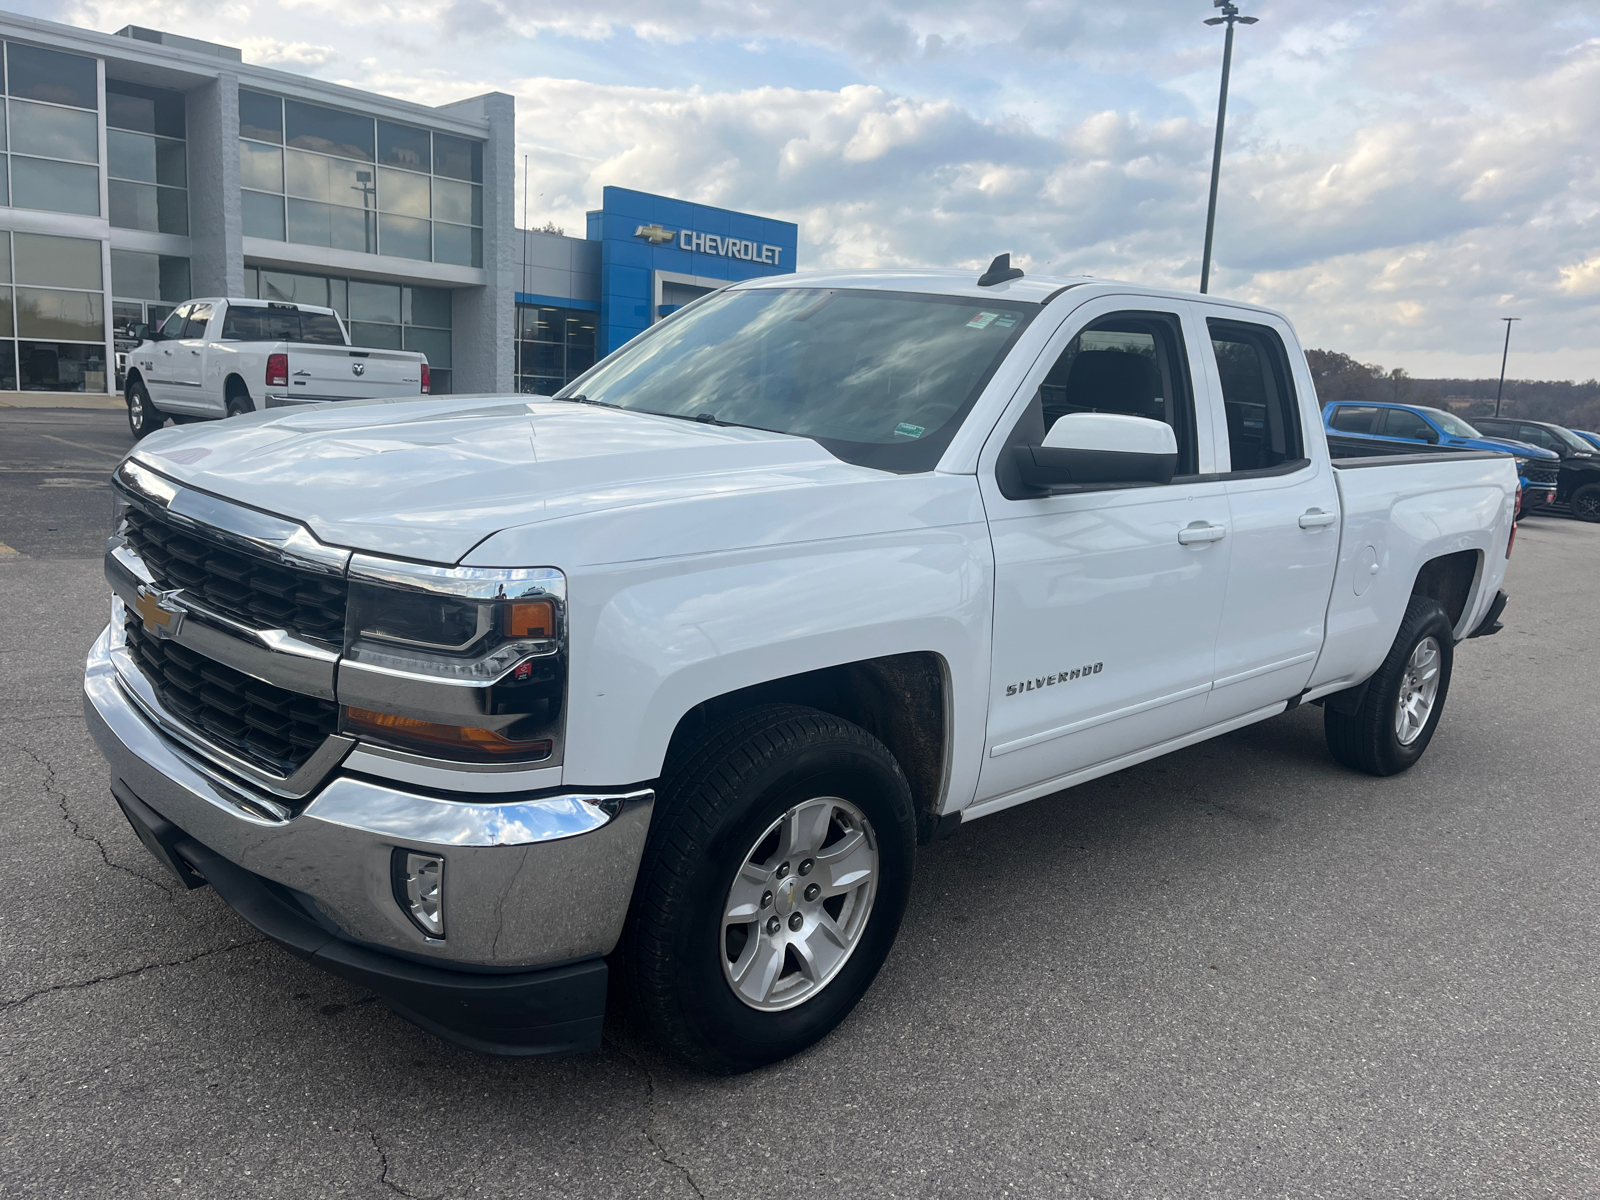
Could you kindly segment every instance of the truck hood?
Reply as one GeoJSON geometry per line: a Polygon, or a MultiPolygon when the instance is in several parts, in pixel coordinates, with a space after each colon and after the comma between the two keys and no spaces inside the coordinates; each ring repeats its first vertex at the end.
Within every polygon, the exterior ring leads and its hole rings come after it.
{"type": "Polygon", "coordinates": [[[158,472],[189,486],[305,523],[323,542],[356,550],[439,563],[456,563],[485,538],[503,529],[642,505],[658,505],[712,494],[726,499],[737,494],[884,478],[882,473],[843,463],[807,438],[554,401],[512,397],[470,396],[413,400],[358,401],[308,408],[275,410],[154,432],[131,455],[158,472]]]}

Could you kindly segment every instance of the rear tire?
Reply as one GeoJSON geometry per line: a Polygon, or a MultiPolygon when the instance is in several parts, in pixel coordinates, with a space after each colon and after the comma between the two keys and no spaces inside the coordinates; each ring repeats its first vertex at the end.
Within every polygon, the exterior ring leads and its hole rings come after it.
{"type": "Polygon", "coordinates": [[[230,417],[237,416],[256,411],[252,400],[247,392],[236,391],[227,396],[226,415],[230,417]]]}
{"type": "Polygon", "coordinates": [[[715,1074],[745,1071],[792,1055],[816,1042],[843,1021],[870,985],[894,941],[909,893],[915,850],[915,815],[909,787],[895,759],[877,739],[855,725],[823,712],[792,705],[769,705],[738,714],[678,757],[664,775],[623,944],[625,972],[635,1009],[661,1046],[686,1064],[715,1074]]]}
{"type": "Polygon", "coordinates": [[[164,421],[164,416],[152,405],[147,391],[142,381],[135,379],[127,386],[125,397],[128,408],[128,421],[131,434],[136,441],[141,439],[154,430],[160,428],[164,421]]]}
{"type": "Polygon", "coordinates": [[[1582,520],[1590,522],[1600,522],[1600,484],[1591,484],[1578,489],[1571,497],[1570,504],[1573,515],[1582,520]]]}
{"type": "Polygon", "coordinates": [[[1412,767],[1424,754],[1444,710],[1453,662],[1453,627],[1441,603],[1429,597],[1413,595],[1388,656],[1368,683],[1363,701],[1356,713],[1339,712],[1330,703],[1324,707],[1325,738],[1334,758],[1347,767],[1377,776],[1393,775],[1412,767]]]}

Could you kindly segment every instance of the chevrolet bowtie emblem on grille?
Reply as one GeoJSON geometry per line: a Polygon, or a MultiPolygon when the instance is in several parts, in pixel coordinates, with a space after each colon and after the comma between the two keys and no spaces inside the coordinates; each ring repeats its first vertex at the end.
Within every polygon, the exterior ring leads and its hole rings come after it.
{"type": "Polygon", "coordinates": [[[159,639],[169,639],[177,636],[187,612],[176,599],[182,589],[173,589],[162,591],[139,585],[136,601],[133,606],[147,632],[159,639]]]}
{"type": "Polygon", "coordinates": [[[364,374],[365,370],[365,364],[358,361],[351,364],[351,368],[353,375],[360,376],[364,374]]]}
{"type": "Polygon", "coordinates": [[[658,246],[674,240],[677,235],[674,231],[670,231],[658,224],[649,224],[636,227],[634,236],[644,238],[652,244],[658,246]]]}

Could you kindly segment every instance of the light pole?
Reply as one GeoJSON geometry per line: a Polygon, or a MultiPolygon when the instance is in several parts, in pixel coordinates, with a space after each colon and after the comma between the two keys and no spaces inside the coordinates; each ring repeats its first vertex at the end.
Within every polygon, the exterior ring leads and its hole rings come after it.
{"type": "Polygon", "coordinates": [[[1235,23],[1250,25],[1258,22],[1258,18],[1240,15],[1237,5],[1228,0],[1213,0],[1214,7],[1220,9],[1224,15],[1207,19],[1204,23],[1208,25],[1226,24],[1225,42],[1218,108],[1208,210],[1205,234],[1200,292],[1208,292],[1224,128],[1235,23]]]}
{"type": "Polygon", "coordinates": [[[1505,374],[1509,348],[1509,339],[1511,331],[1511,323],[1522,318],[1507,317],[1501,319],[1507,324],[1500,377],[1495,404],[1494,416],[1498,418],[1500,413],[1505,374]]]}

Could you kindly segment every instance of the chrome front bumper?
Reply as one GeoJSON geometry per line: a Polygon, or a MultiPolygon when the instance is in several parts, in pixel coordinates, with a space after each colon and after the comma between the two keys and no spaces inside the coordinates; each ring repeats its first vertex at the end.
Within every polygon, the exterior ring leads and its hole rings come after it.
{"type": "Polygon", "coordinates": [[[89,651],[84,684],[87,723],[113,772],[141,801],[193,839],[237,866],[307,897],[346,939],[441,964],[506,970],[608,954],[621,935],[655,797],[649,789],[522,794],[425,794],[337,769],[297,815],[159,730],[117,671],[109,626],[89,651]],[[424,851],[445,858],[444,938],[428,937],[412,924],[396,900],[390,865],[396,848],[424,851]]]}

